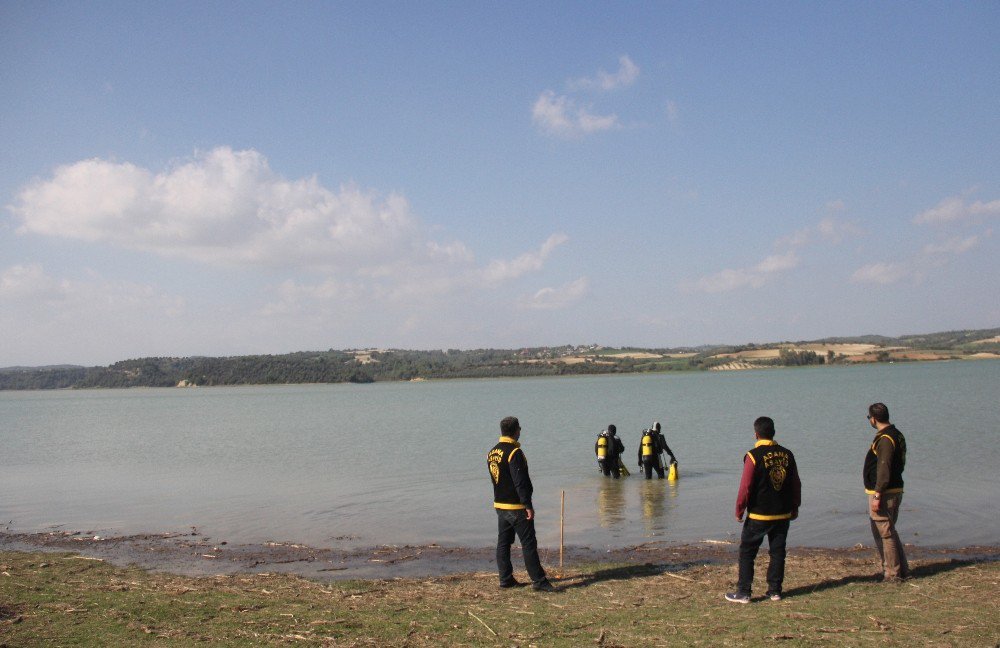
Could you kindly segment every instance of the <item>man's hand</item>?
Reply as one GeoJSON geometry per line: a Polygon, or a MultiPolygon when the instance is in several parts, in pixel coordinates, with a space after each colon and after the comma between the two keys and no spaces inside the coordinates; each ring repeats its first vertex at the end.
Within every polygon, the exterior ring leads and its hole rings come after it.
{"type": "Polygon", "coordinates": [[[525,509],[526,513],[526,519],[529,520],[533,520],[534,518],[534,514],[533,509],[528,508],[530,509],[525,509]]]}
{"type": "Polygon", "coordinates": [[[877,515],[880,513],[880,509],[881,499],[874,496],[871,500],[870,510],[872,515],[877,515]]]}
{"type": "Polygon", "coordinates": [[[791,518],[789,519],[793,520],[797,519],[798,515],[798,509],[795,509],[792,513],[791,518]]]}
{"type": "Polygon", "coordinates": [[[737,513],[735,517],[736,517],[737,522],[743,523],[743,512],[739,512],[741,513],[737,513]]]}

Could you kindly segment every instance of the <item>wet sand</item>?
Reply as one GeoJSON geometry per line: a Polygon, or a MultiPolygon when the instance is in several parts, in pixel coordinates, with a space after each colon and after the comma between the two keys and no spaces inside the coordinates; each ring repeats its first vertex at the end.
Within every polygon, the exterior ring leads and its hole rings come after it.
{"type": "MultiPolygon", "coordinates": [[[[206,536],[194,528],[184,532],[106,537],[83,531],[52,531],[36,533],[0,532],[0,550],[71,552],[87,559],[101,560],[119,566],[136,565],[144,569],[191,576],[244,573],[288,573],[318,580],[417,578],[463,573],[495,571],[494,547],[450,547],[436,544],[420,545],[386,545],[353,549],[320,548],[291,543],[233,544],[206,536]]],[[[564,548],[565,567],[593,564],[637,565],[656,564],[687,566],[735,561],[737,544],[713,541],[687,544],[655,542],[611,550],[575,546],[564,548]]],[[[1000,560],[1000,545],[953,548],[926,548],[907,545],[907,556],[915,559],[930,557],[1000,560]]],[[[857,545],[849,548],[789,547],[789,554],[793,556],[856,558],[872,557],[874,571],[876,557],[871,546],[857,545]]],[[[540,547],[542,562],[549,571],[559,571],[559,547],[540,547]]],[[[512,555],[516,571],[522,567],[519,549],[515,544],[512,555]]]]}

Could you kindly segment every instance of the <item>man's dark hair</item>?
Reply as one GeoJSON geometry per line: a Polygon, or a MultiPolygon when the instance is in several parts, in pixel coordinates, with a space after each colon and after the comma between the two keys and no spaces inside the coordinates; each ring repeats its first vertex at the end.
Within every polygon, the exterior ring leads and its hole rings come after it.
{"type": "Polygon", "coordinates": [[[870,405],[868,409],[870,417],[874,418],[879,423],[889,423],[889,412],[887,406],[881,402],[870,405]]]}
{"type": "Polygon", "coordinates": [[[501,420],[500,425],[503,436],[512,436],[518,432],[519,432],[520,428],[519,422],[517,418],[512,416],[508,416],[501,420]]]}
{"type": "Polygon", "coordinates": [[[616,426],[613,424],[609,424],[607,428],[608,433],[611,435],[615,435],[616,433],[616,426]]]}
{"type": "Polygon", "coordinates": [[[754,422],[754,428],[757,438],[769,440],[773,439],[775,434],[774,421],[769,417],[763,416],[758,418],[754,422]]]}

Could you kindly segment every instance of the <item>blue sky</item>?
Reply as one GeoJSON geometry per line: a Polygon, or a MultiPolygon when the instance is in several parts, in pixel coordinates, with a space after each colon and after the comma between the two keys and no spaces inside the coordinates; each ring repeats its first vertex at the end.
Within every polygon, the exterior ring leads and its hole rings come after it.
{"type": "Polygon", "coordinates": [[[1000,2],[394,3],[6,2],[0,5],[0,365],[103,364],[139,356],[227,355],[370,347],[466,348],[598,343],[652,347],[796,340],[875,333],[888,335],[1000,326],[997,227],[1000,208],[1000,2]]]}

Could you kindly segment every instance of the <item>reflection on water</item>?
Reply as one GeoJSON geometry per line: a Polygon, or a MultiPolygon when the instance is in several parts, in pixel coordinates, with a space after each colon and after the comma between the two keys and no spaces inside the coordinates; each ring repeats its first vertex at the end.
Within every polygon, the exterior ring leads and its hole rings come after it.
{"type": "Polygon", "coordinates": [[[677,481],[658,480],[644,480],[641,485],[640,490],[642,517],[645,537],[663,536],[667,531],[670,512],[676,508],[677,486],[677,481]]]}
{"type": "Polygon", "coordinates": [[[612,531],[623,531],[628,524],[634,524],[637,518],[635,508],[641,513],[642,537],[664,536],[668,528],[668,521],[677,504],[678,484],[667,480],[622,479],[618,480],[601,479],[598,483],[596,502],[597,506],[597,519],[602,528],[612,531]],[[639,501],[633,502],[628,501],[637,497],[639,501]]]}
{"type": "Polygon", "coordinates": [[[624,525],[625,519],[625,500],[624,479],[601,479],[597,497],[597,503],[598,519],[601,526],[607,529],[621,529],[624,525]]]}

